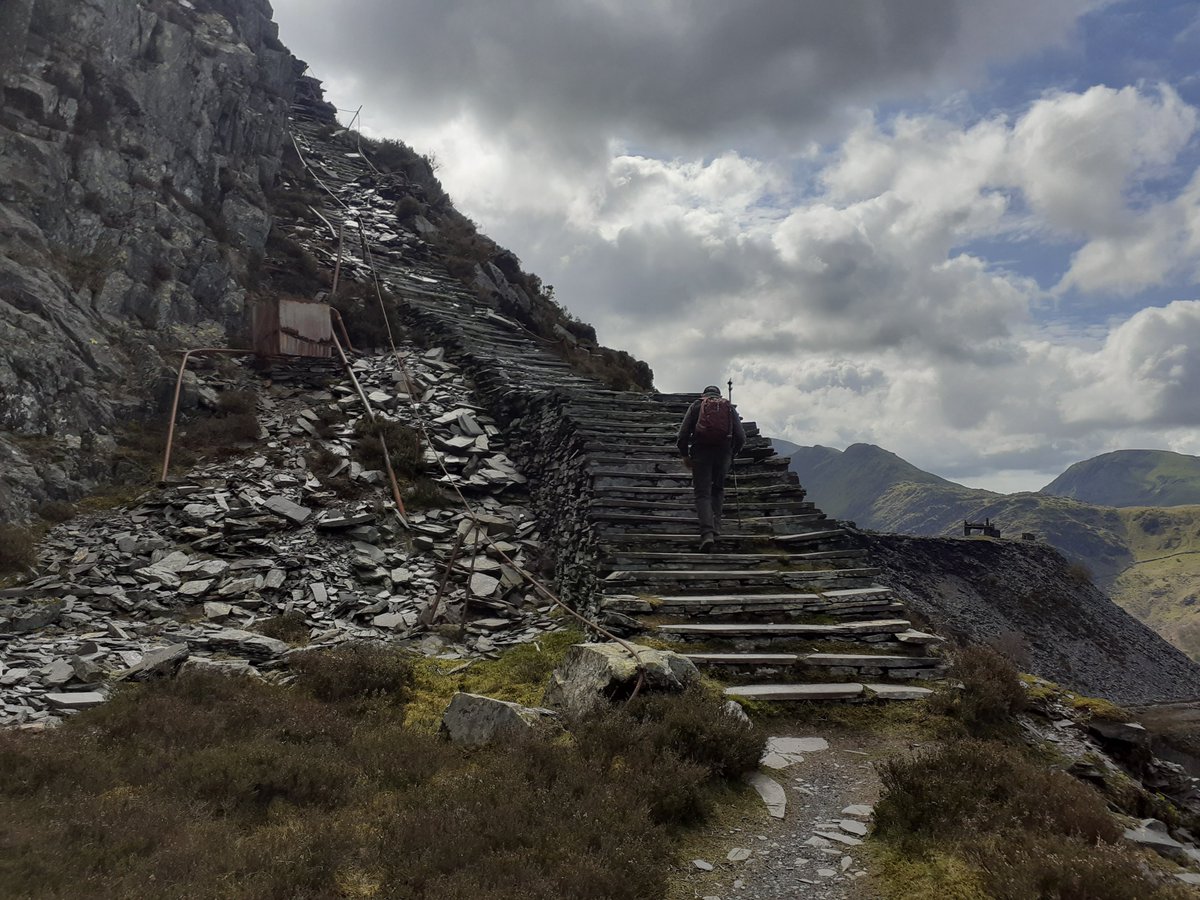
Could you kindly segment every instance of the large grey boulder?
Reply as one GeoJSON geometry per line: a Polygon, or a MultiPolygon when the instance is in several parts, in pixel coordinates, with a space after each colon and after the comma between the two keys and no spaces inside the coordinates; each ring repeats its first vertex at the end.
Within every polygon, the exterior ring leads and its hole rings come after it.
{"type": "Polygon", "coordinates": [[[1157,819],[1149,818],[1141,820],[1136,827],[1125,829],[1124,836],[1128,841],[1153,850],[1160,855],[1184,864],[1193,861],[1187,847],[1170,836],[1166,825],[1157,819]]]}
{"type": "Polygon", "coordinates": [[[563,711],[572,717],[586,714],[609,700],[630,694],[638,683],[639,665],[646,676],[642,691],[680,691],[699,679],[699,673],[694,664],[685,657],[672,651],[658,650],[633,644],[637,659],[619,643],[586,643],[573,646],[560,666],[554,672],[544,697],[546,705],[563,711]]]}
{"type": "Polygon", "coordinates": [[[173,675],[188,657],[189,649],[187,644],[181,642],[147,651],[139,662],[117,675],[117,680],[134,679],[173,675]]]}
{"type": "Polygon", "coordinates": [[[502,736],[526,730],[556,714],[546,709],[525,707],[519,704],[464,692],[455,694],[443,715],[441,730],[455,743],[470,747],[483,746],[502,736]]]}

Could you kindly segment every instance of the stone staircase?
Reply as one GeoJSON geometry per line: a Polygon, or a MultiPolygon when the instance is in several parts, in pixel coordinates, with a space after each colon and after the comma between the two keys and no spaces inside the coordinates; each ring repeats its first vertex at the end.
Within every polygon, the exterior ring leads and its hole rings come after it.
{"type": "MultiPolygon", "coordinates": [[[[355,251],[365,241],[383,285],[403,303],[405,316],[446,346],[453,359],[473,376],[481,397],[499,418],[526,415],[533,402],[551,403],[570,435],[571,463],[585,467],[584,486],[571,501],[582,505],[589,551],[573,557],[594,566],[599,592],[580,604],[642,635],[675,647],[727,684],[729,695],[767,700],[918,699],[930,692],[916,683],[940,675],[943,663],[931,650],[940,638],[914,630],[892,591],[875,580],[878,573],[852,538],[806,499],[797,479],[752,422],[743,422],[748,440],[735,461],[727,493],[723,532],[715,552],[701,555],[689,474],[674,450],[676,428],[696,395],[615,392],[572,370],[548,342],[486,306],[451,276],[423,240],[396,220],[392,210],[405,187],[402,177],[377,174],[352,148],[322,137],[323,124],[298,107],[291,126],[304,157],[345,207],[332,202],[321,213],[333,223],[344,217],[348,231],[343,276],[369,281],[369,266],[355,251]],[[366,231],[359,240],[358,218],[366,231]]],[[[294,222],[292,234],[332,267],[336,246],[328,227],[294,222]]]]}
{"type": "Polygon", "coordinates": [[[574,399],[570,408],[585,446],[597,448],[590,459],[594,481],[592,516],[602,551],[603,609],[636,618],[653,637],[673,645],[722,680],[733,682],[728,694],[774,700],[914,699],[929,691],[910,682],[939,675],[942,662],[927,650],[938,638],[915,631],[891,591],[875,582],[876,571],[845,531],[808,502],[795,477],[751,422],[743,422],[748,437],[726,491],[724,531],[714,553],[698,553],[698,533],[689,475],[675,452],[676,427],[696,395],[598,396],[574,399]]]}

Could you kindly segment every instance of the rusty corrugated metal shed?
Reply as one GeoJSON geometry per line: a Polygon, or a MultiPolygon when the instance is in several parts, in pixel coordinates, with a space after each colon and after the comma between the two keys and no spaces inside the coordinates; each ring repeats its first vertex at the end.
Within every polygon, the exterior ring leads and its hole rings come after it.
{"type": "Polygon", "coordinates": [[[273,356],[281,355],[328,358],[333,356],[333,337],[330,307],[325,304],[280,298],[261,301],[252,310],[251,337],[254,350],[260,355],[273,356]]]}

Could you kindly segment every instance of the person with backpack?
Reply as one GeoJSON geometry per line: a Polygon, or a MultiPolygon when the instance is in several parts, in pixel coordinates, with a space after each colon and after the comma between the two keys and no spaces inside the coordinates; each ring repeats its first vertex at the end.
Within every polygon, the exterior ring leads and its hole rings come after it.
{"type": "Polygon", "coordinates": [[[722,397],[720,388],[710,385],[703,390],[701,398],[691,404],[679,429],[676,447],[691,472],[701,535],[700,552],[711,552],[720,533],[725,481],[734,458],[742,448],[746,439],[742,425],[729,400],[722,397]]]}

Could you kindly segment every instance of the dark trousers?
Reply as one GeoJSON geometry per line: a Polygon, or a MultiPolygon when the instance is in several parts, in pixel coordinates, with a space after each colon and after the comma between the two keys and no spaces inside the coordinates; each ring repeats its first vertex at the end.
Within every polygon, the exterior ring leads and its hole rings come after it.
{"type": "Polygon", "coordinates": [[[720,535],[725,482],[732,462],[731,446],[727,443],[713,446],[699,445],[692,446],[691,457],[693,462],[692,473],[696,506],[701,535],[720,535]]]}

